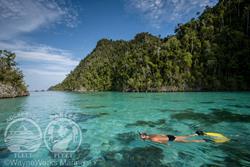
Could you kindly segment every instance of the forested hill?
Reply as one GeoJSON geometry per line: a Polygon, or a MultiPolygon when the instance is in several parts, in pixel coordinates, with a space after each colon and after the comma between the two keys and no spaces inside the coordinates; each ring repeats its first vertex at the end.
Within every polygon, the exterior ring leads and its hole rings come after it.
{"type": "Polygon", "coordinates": [[[98,42],[96,48],[84,59],[79,64],[65,79],[63,82],[51,88],[51,90],[86,91],[104,91],[108,90],[123,91],[176,91],[199,90],[250,90],[250,0],[220,0],[216,6],[212,8],[207,7],[203,13],[196,19],[191,20],[185,24],[179,24],[176,30],[176,34],[165,38],[161,38],[145,33],[137,34],[133,40],[129,41],[115,41],[103,39],[98,42]]]}
{"type": "Polygon", "coordinates": [[[23,80],[23,76],[22,72],[16,67],[15,57],[17,56],[13,53],[9,52],[5,50],[0,50],[0,98],[8,98],[21,96],[25,96],[29,95],[29,93],[25,84],[23,80]]]}

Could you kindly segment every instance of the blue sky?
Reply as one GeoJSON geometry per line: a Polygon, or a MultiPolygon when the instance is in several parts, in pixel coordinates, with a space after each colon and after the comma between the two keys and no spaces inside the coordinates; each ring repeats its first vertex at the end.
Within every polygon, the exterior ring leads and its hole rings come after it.
{"type": "Polygon", "coordinates": [[[174,33],[175,26],[179,23],[184,23],[196,16],[196,12],[202,12],[207,5],[212,6],[216,4],[218,0],[70,0],[0,0],[0,49],[6,49],[16,53],[19,66],[23,72],[25,77],[25,81],[29,86],[29,90],[42,89],[46,89],[52,85],[61,82],[70,71],[89,53],[93,50],[98,40],[104,38],[131,40],[137,33],[144,32],[149,32],[155,35],[160,35],[163,37],[174,33]]]}

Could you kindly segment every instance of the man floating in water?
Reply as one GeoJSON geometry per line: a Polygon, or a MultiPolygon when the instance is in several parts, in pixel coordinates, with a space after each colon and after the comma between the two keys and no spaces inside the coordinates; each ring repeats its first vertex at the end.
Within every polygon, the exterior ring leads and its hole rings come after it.
{"type": "Polygon", "coordinates": [[[213,141],[209,139],[195,140],[188,140],[188,138],[189,138],[200,135],[202,136],[206,134],[202,131],[196,131],[196,134],[189,135],[183,136],[166,135],[160,134],[149,134],[151,135],[144,133],[139,133],[141,139],[146,140],[148,140],[154,142],[165,144],[170,141],[180,142],[185,143],[189,143],[193,142],[197,143],[206,142],[213,141]]]}

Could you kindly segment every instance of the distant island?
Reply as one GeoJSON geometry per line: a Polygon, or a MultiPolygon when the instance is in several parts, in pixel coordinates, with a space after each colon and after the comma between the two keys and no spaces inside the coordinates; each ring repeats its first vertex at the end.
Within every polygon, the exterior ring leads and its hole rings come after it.
{"type": "Polygon", "coordinates": [[[29,94],[27,87],[23,80],[23,76],[22,72],[16,67],[15,57],[17,56],[15,54],[5,50],[0,50],[0,98],[10,98],[22,96],[28,96],[29,94]]]}
{"type": "Polygon", "coordinates": [[[34,90],[30,92],[46,92],[46,90],[42,89],[40,90],[34,90]]]}
{"type": "Polygon", "coordinates": [[[191,19],[187,24],[178,24],[174,35],[163,38],[146,33],[141,33],[136,35],[133,40],[127,41],[121,40],[115,41],[107,39],[103,39],[98,42],[96,48],[87,56],[78,65],[62,82],[52,87],[48,90],[71,91],[77,91],[81,92],[92,91],[128,91],[145,92],[150,91],[154,92],[169,91],[197,91],[242,90],[250,90],[250,6],[248,0],[234,0],[228,1],[220,0],[213,8],[207,7],[201,15],[199,15],[197,19],[191,19]]]}

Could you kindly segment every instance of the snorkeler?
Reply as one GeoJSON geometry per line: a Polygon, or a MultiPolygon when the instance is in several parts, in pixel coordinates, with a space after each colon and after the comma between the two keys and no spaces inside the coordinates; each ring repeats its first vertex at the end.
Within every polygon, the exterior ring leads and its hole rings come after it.
{"type": "Polygon", "coordinates": [[[198,143],[202,142],[206,142],[210,141],[208,139],[196,140],[187,140],[188,138],[200,135],[204,135],[204,132],[200,131],[196,131],[196,134],[189,135],[185,136],[175,136],[171,135],[157,134],[151,134],[151,135],[144,133],[140,133],[139,131],[140,138],[144,140],[148,140],[150,141],[164,144],[170,141],[179,142],[187,143],[194,142],[198,143]]]}

